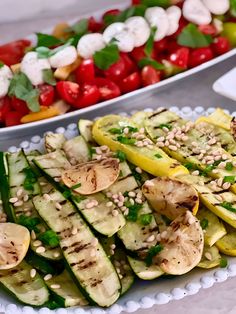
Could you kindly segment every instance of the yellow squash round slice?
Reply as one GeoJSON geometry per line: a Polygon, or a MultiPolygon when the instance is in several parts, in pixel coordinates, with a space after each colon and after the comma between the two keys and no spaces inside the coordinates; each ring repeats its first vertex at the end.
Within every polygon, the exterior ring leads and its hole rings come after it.
{"type": "Polygon", "coordinates": [[[221,257],[221,256],[217,247],[215,246],[210,247],[206,246],[205,245],[203,252],[202,258],[200,262],[197,266],[197,267],[205,269],[208,269],[216,267],[220,265],[221,257]]]}
{"type": "Polygon", "coordinates": [[[150,180],[146,181],[143,186],[142,190],[145,196],[153,208],[159,213],[167,217],[172,220],[178,216],[184,213],[188,210],[190,211],[195,215],[197,212],[199,204],[199,199],[197,191],[190,185],[184,183],[177,180],[166,177],[160,177],[150,180]]]}
{"type": "Polygon", "coordinates": [[[204,116],[200,117],[197,121],[197,123],[202,122],[207,122],[214,125],[225,129],[229,131],[230,129],[230,125],[232,117],[226,113],[225,112],[225,111],[219,108],[217,108],[213,113],[206,117],[204,116]]]}
{"type": "Polygon", "coordinates": [[[28,250],[30,242],[30,235],[29,231],[25,227],[12,223],[0,223],[0,270],[5,270],[13,268],[17,266],[24,258],[28,250]]]}
{"type": "Polygon", "coordinates": [[[203,232],[200,223],[196,217],[192,215],[191,211],[188,211],[176,218],[165,231],[161,233],[161,239],[160,243],[164,249],[160,253],[155,256],[153,260],[155,264],[160,266],[160,267],[165,273],[175,275],[180,275],[184,274],[188,272],[198,265],[200,261],[202,256],[204,243],[203,238],[203,232]]]}
{"type": "Polygon", "coordinates": [[[108,158],[97,161],[98,160],[79,164],[67,170],[62,173],[62,180],[66,186],[73,189],[76,192],[80,194],[85,195],[93,194],[106,189],[110,186],[116,181],[118,177],[120,172],[119,163],[118,159],[112,158],[108,158]]]}
{"type": "Polygon", "coordinates": [[[236,232],[232,232],[227,234],[215,243],[221,253],[231,256],[236,256],[236,232]]]}

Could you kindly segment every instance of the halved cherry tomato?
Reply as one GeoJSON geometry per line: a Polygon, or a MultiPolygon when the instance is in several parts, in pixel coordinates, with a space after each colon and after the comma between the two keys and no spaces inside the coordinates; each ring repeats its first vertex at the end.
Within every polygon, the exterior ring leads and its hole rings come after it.
{"type": "Polygon", "coordinates": [[[7,127],[12,126],[18,125],[22,123],[21,122],[22,114],[20,112],[16,111],[11,111],[7,113],[5,119],[5,124],[7,127]]]}
{"type": "Polygon", "coordinates": [[[217,55],[221,55],[229,51],[231,47],[230,48],[230,43],[228,39],[224,37],[218,37],[216,38],[215,38],[213,43],[212,46],[213,52],[217,55]]]}
{"type": "Polygon", "coordinates": [[[91,16],[88,21],[88,30],[91,32],[99,32],[103,29],[104,25],[102,22],[96,21],[96,19],[92,16],[91,16]]]}
{"type": "Polygon", "coordinates": [[[76,80],[78,84],[90,83],[90,84],[94,82],[95,76],[95,68],[94,64],[93,59],[84,59],[79,66],[75,71],[76,80]]]}
{"type": "Polygon", "coordinates": [[[153,68],[152,66],[148,65],[144,67],[141,72],[142,85],[144,86],[148,86],[156,83],[160,81],[161,79],[161,72],[153,68]]]}
{"type": "Polygon", "coordinates": [[[167,50],[168,46],[169,42],[168,44],[167,38],[163,38],[162,40],[154,42],[154,48],[157,54],[158,53],[162,52],[166,50],[167,50]]]}
{"type": "Polygon", "coordinates": [[[50,85],[46,84],[42,84],[44,85],[40,85],[39,88],[40,93],[39,100],[41,106],[51,106],[53,103],[55,98],[55,94],[54,87],[50,85]]]}
{"type": "Polygon", "coordinates": [[[100,99],[100,93],[98,87],[95,85],[88,84],[84,84],[81,88],[81,93],[78,98],[76,102],[73,106],[77,108],[82,108],[90,106],[96,104],[100,99]]]}
{"type": "Polygon", "coordinates": [[[189,57],[189,48],[185,47],[181,47],[183,48],[180,48],[170,54],[168,60],[173,64],[183,69],[187,69],[189,57]]]}
{"type": "Polygon", "coordinates": [[[131,59],[127,53],[125,53],[121,52],[120,55],[123,60],[124,61],[127,74],[130,74],[134,72],[138,71],[138,67],[135,62],[131,59]]]}
{"type": "Polygon", "coordinates": [[[119,85],[122,92],[122,93],[126,93],[131,92],[140,88],[142,83],[141,80],[141,78],[139,72],[134,72],[122,80],[119,85]]]}
{"type": "MultiPolygon", "coordinates": [[[[142,59],[146,57],[145,50],[145,46],[140,46],[142,47],[137,47],[133,49],[133,50],[130,54],[130,55],[134,61],[138,62],[137,63],[142,59]]],[[[151,58],[155,59],[155,55],[154,48],[151,54],[151,58]]]]}
{"type": "Polygon", "coordinates": [[[9,66],[20,62],[24,54],[25,50],[26,47],[30,46],[31,42],[28,40],[27,40],[21,39],[23,40],[19,40],[0,46],[0,60],[4,63],[9,66]]]}
{"type": "Polygon", "coordinates": [[[211,48],[209,47],[204,47],[202,48],[197,48],[192,50],[189,55],[189,61],[188,66],[192,68],[197,66],[212,59],[213,59],[213,53],[211,48]]]}
{"type": "Polygon", "coordinates": [[[141,0],[132,0],[132,5],[137,5],[141,4],[141,0]]]}
{"type": "Polygon", "coordinates": [[[106,11],[103,15],[102,19],[104,22],[104,18],[105,20],[107,16],[116,16],[120,14],[122,12],[118,9],[113,9],[106,11]]]}
{"type": "Polygon", "coordinates": [[[12,111],[11,101],[9,97],[7,96],[5,97],[0,99],[0,123],[5,123],[6,114],[11,111],[12,111]]]}
{"type": "Polygon", "coordinates": [[[120,57],[118,61],[110,66],[107,70],[104,71],[105,76],[111,80],[115,82],[119,82],[121,80],[125,77],[127,76],[127,71],[125,63],[123,59],[123,58],[120,57]]]}
{"type": "Polygon", "coordinates": [[[95,83],[99,89],[101,100],[107,100],[115,98],[119,96],[120,96],[121,92],[120,89],[117,84],[107,78],[96,78],[95,81],[95,83]]]}
{"type": "Polygon", "coordinates": [[[22,115],[24,115],[28,114],[30,110],[29,109],[26,102],[22,100],[15,97],[12,97],[11,100],[11,104],[13,109],[18,112],[22,113],[22,115]]]}
{"type": "Polygon", "coordinates": [[[217,30],[215,26],[211,24],[206,24],[208,25],[199,25],[198,27],[199,31],[206,35],[210,35],[215,36],[217,34],[217,30]]]}
{"type": "Polygon", "coordinates": [[[185,28],[189,23],[182,15],[179,21],[179,25],[178,29],[175,33],[170,36],[171,38],[175,38],[182,32],[183,28],[185,28]]]}
{"type": "Polygon", "coordinates": [[[58,93],[61,98],[70,104],[75,104],[79,96],[79,91],[80,89],[78,84],[73,82],[67,81],[61,81],[57,83],[56,88],[58,93]]]}

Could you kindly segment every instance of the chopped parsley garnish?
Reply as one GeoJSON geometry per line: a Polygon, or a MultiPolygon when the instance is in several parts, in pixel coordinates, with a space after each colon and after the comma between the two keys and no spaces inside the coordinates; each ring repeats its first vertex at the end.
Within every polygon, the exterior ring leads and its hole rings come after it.
{"type": "Polygon", "coordinates": [[[228,171],[232,171],[234,167],[232,163],[233,162],[227,162],[226,165],[225,169],[228,171]]]}
{"type": "Polygon", "coordinates": [[[200,223],[201,226],[204,231],[208,226],[209,222],[206,218],[205,218],[201,220],[200,223]]]}
{"type": "Polygon", "coordinates": [[[124,197],[128,197],[129,195],[128,196],[129,192],[127,191],[126,190],[123,194],[124,197]]]}
{"type": "Polygon", "coordinates": [[[135,139],[122,136],[118,136],[117,139],[117,141],[123,144],[130,145],[134,145],[136,141],[135,139]]]}
{"type": "Polygon", "coordinates": [[[79,203],[84,200],[86,199],[86,197],[81,195],[73,195],[71,196],[72,200],[73,200],[77,203],[79,203]]]}
{"type": "Polygon", "coordinates": [[[31,191],[34,190],[34,185],[37,181],[37,176],[33,170],[29,167],[23,169],[23,173],[25,174],[25,179],[23,185],[24,189],[27,190],[31,191]]]}
{"type": "Polygon", "coordinates": [[[79,183],[74,185],[70,188],[73,190],[78,188],[81,187],[81,183],[79,183]]]}
{"type": "Polygon", "coordinates": [[[38,234],[39,230],[39,228],[38,230],[37,225],[39,225],[41,221],[40,220],[38,217],[28,217],[24,215],[20,215],[18,219],[17,218],[17,223],[27,228],[28,230],[37,232],[38,234]]]}
{"type": "Polygon", "coordinates": [[[124,131],[120,128],[113,128],[109,129],[109,132],[112,134],[122,134],[123,132],[124,131]]]}
{"type": "Polygon", "coordinates": [[[219,165],[222,161],[223,160],[218,160],[220,161],[214,161],[214,163],[210,165],[207,165],[203,171],[202,170],[202,175],[206,176],[219,165]]]}
{"type": "Polygon", "coordinates": [[[154,257],[163,250],[163,246],[159,244],[160,245],[153,246],[149,249],[146,257],[145,260],[147,266],[151,266],[152,264],[153,257],[154,257]]]}
{"type": "Polygon", "coordinates": [[[135,170],[135,168],[132,169],[132,174],[136,181],[141,182],[142,182],[142,175],[135,170]]]}
{"type": "Polygon", "coordinates": [[[155,39],[153,38],[155,38],[155,34],[157,30],[157,27],[152,27],[151,30],[151,32],[147,42],[146,43],[144,50],[145,53],[148,58],[150,58],[152,53],[155,39]]]}
{"type": "Polygon", "coordinates": [[[177,41],[179,45],[187,47],[195,48],[206,47],[210,45],[213,41],[213,39],[211,35],[208,35],[204,34],[200,31],[199,30],[197,26],[191,23],[189,23],[182,31],[178,36],[177,41]]]}
{"type": "Polygon", "coordinates": [[[228,264],[228,262],[226,258],[222,257],[220,261],[220,267],[222,268],[226,268],[228,264]]]}
{"type": "Polygon", "coordinates": [[[120,56],[119,55],[119,50],[117,45],[113,43],[111,43],[104,48],[99,51],[95,52],[94,57],[93,55],[94,62],[97,67],[102,70],[107,70],[110,66],[118,61],[120,56]]]}
{"type": "Polygon", "coordinates": [[[129,221],[136,222],[138,218],[138,213],[140,209],[141,209],[143,205],[141,204],[136,204],[132,205],[128,202],[126,202],[125,205],[129,210],[129,212],[127,216],[126,217],[127,220],[129,221]]]}
{"type": "Polygon", "coordinates": [[[89,147],[89,153],[91,157],[93,156],[91,155],[96,154],[96,149],[92,147],[89,147]]]}
{"type": "Polygon", "coordinates": [[[65,198],[68,199],[70,196],[71,198],[72,192],[68,189],[66,188],[64,192],[62,193],[65,198]]]}
{"type": "Polygon", "coordinates": [[[1,60],[0,62],[0,67],[1,69],[4,65],[4,64],[1,60]]]}
{"type": "Polygon", "coordinates": [[[224,201],[224,202],[219,204],[219,206],[220,206],[232,212],[235,212],[236,214],[236,208],[234,208],[230,202],[224,201]]]}
{"type": "Polygon", "coordinates": [[[48,230],[43,233],[39,235],[38,239],[45,245],[50,247],[53,248],[57,247],[59,244],[59,239],[56,233],[52,230],[48,230]]]}
{"type": "Polygon", "coordinates": [[[145,226],[150,224],[152,220],[152,216],[153,218],[152,214],[142,214],[141,216],[140,214],[139,220],[141,224],[145,226]]]}
{"type": "Polygon", "coordinates": [[[115,153],[115,157],[119,159],[121,161],[119,162],[124,162],[126,159],[126,154],[123,152],[119,150],[115,153]]]}
{"type": "Polygon", "coordinates": [[[158,127],[161,129],[166,128],[170,130],[172,129],[172,125],[170,124],[160,124],[158,127]]]}
{"type": "Polygon", "coordinates": [[[230,182],[228,183],[234,184],[235,182],[235,176],[225,176],[223,180],[223,182],[230,182]]]}
{"type": "Polygon", "coordinates": [[[230,14],[234,17],[236,17],[236,0],[230,0],[230,14]]]}
{"type": "Polygon", "coordinates": [[[161,155],[157,153],[157,154],[154,155],[155,157],[159,159],[163,158],[161,155]]]}

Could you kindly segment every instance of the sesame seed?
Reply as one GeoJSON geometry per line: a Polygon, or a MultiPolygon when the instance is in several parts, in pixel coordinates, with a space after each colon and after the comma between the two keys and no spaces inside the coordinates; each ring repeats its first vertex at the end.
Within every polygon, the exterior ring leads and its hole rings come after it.
{"type": "Polygon", "coordinates": [[[60,289],[62,287],[58,284],[54,284],[50,286],[52,289],[60,289]]]}
{"type": "Polygon", "coordinates": [[[94,207],[94,203],[91,201],[90,201],[85,205],[86,209],[90,209],[94,207]]]}
{"type": "Polygon", "coordinates": [[[102,153],[101,149],[98,147],[95,149],[96,153],[96,154],[101,155],[102,153]]]}
{"type": "Polygon", "coordinates": [[[107,145],[103,145],[99,148],[103,151],[105,151],[109,150],[108,146],[107,145]]]}
{"type": "Polygon", "coordinates": [[[117,245],[113,244],[109,247],[114,250],[116,247],[116,246],[117,245]]]}
{"type": "Polygon", "coordinates": [[[15,208],[16,207],[19,207],[23,205],[23,201],[18,201],[14,203],[15,208]]]}
{"type": "Polygon", "coordinates": [[[173,145],[169,145],[169,149],[175,151],[177,151],[177,147],[173,145]]]}
{"type": "Polygon", "coordinates": [[[229,189],[231,185],[230,182],[225,182],[224,184],[223,182],[222,188],[225,189],[229,189]]]}
{"type": "Polygon", "coordinates": [[[210,139],[207,143],[209,144],[207,145],[212,145],[216,143],[216,139],[214,138],[210,139]]]}
{"type": "Polygon", "coordinates": [[[127,216],[129,213],[129,209],[127,208],[124,212],[124,216],[127,216]]]}
{"type": "Polygon", "coordinates": [[[162,142],[166,139],[163,137],[159,137],[157,140],[157,142],[162,142]]]}
{"type": "Polygon", "coordinates": [[[136,167],[135,169],[137,173],[141,174],[142,173],[142,169],[140,167],[136,167]]]}
{"type": "Polygon", "coordinates": [[[142,204],[143,202],[141,198],[136,198],[135,201],[137,204],[142,204]]]}
{"type": "Polygon", "coordinates": [[[44,186],[48,184],[45,182],[39,182],[40,186],[44,186]]]}
{"type": "Polygon", "coordinates": [[[112,207],[113,205],[113,203],[111,201],[106,203],[106,207],[112,207]]]}
{"type": "Polygon", "coordinates": [[[47,281],[51,279],[52,277],[52,275],[50,274],[48,274],[44,276],[44,281],[47,281]]]}
{"type": "Polygon", "coordinates": [[[16,193],[17,197],[20,197],[22,194],[23,193],[23,189],[21,188],[19,189],[18,189],[16,193]]]}
{"type": "Polygon", "coordinates": [[[41,246],[40,246],[36,249],[36,253],[44,253],[46,251],[45,247],[41,246]]]}
{"type": "Polygon", "coordinates": [[[76,235],[78,232],[77,228],[74,226],[72,229],[71,233],[73,234],[71,235],[76,235]]]}
{"type": "Polygon", "coordinates": [[[218,166],[218,168],[223,169],[225,168],[226,164],[225,162],[221,162],[218,166]]]}
{"type": "Polygon", "coordinates": [[[90,252],[90,257],[95,257],[97,253],[98,252],[94,249],[93,248],[90,252]]]}
{"type": "Polygon", "coordinates": [[[35,277],[37,273],[35,269],[31,269],[30,272],[30,277],[33,278],[35,277]]]}
{"type": "Polygon", "coordinates": [[[199,151],[201,152],[199,153],[205,154],[206,152],[207,151],[203,149],[199,151]]]}
{"type": "Polygon", "coordinates": [[[173,132],[171,133],[169,133],[166,138],[168,140],[174,139],[174,135],[173,132]]]}
{"type": "Polygon", "coordinates": [[[127,128],[128,127],[124,128],[124,132],[123,130],[124,134],[128,134],[129,133],[129,129],[127,128]]]}
{"type": "Polygon", "coordinates": [[[124,202],[121,202],[121,201],[117,203],[118,208],[119,207],[122,207],[124,204],[124,202]]]}
{"type": "Polygon", "coordinates": [[[216,181],[218,186],[221,187],[223,183],[223,178],[220,178],[216,181]]]}
{"type": "Polygon", "coordinates": [[[112,197],[112,193],[111,192],[107,192],[106,195],[108,198],[112,197]]]}
{"type": "Polygon", "coordinates": [[[146,242],[153,242],[155,239],[155,235],[150,235],[146,240],[146,242]]]}
{"type": "Polygon", "coordinates": [[[124,206],[122,208],[121,206],[121,211],[124,212],[128,209],[126,208],[128,207],[124,206]]]}
{"type": "Polygon", "coordinates": [[[124,202],[125,198],[121,193],[118,197],[119,201],[124,202]]]}
{"type": "Polygon", "coordinates": [[[31,231],[31,236],[32,240],[36,240],[36,235],[34,230],[31,231]]]}
{"type": "Polygon", "coordinates": [[[182,141],[186,141],[190,138],[188,136],[184,136],[180,139],[182,139],[182,141]]]}
{"type": "Polygon", "coordinates": [[[157,142],[156,146],[157,145],[159,147],[164,147],[166,145],[162,142],[157,142]]]}
{"type": "Polygon", "coordinates": [[[30,217],[32,215],[32,211],[29,210],[29,211],[24,214],[28,217],[30,217]]]}
{"type": "Polygon", "coordinates": [[[121,271],[120,268],[117,267],[116,270],[119,275],[121,271]]]}
{"type": "Polygon", "coordinates": [[[144,128],[140,128],[139,132],[141,133],[145,133],[145,129],[144,128]]]}
{"type": "Polygon", "coordinates": [[[96,160],[101,160],[102,159],[102,155],[97,155],[96,158],[96,160]]]}
{"type": "Polygon", "coordinates": [[[166,140],[164,144],[166,145],[164,146],[169,146],[170,144],[168,140],[166,140]]]}
{"type": "Polygon", "coordinates": [[[58,252],[54,252],[53,255],[56,259],[57,258],[60,256],[60,253],[58,252]]]}
{"type": "Polygon", "coordinates": [[[167,231],[165,229],[160,235],[161,238],[164,239],[165,239],[167,235],[167,231]]]}
{"type": "Polygon", "coordinates": [[[167,133],[168,131],[169,133],[169,129],[167,127],[163,127],[162,130],[167,133]]]}
{"type": "Polygon", "coordinates": [[[192,172],[192,175],[197,176],[199,175],[199,172],[200,171],[196,170],[192,172]]]}
{"type": "Polygon", "coordinates": [[[24,194],[23,201],[26,202],[29,200],[29,196],[26,194],[25,196],[24,194]]]}
{"type": "Polygon", "coordinates": [[[117,199],[118,198],[118,194],[113,194],[112,197],[113,199],[117,199]]]}
{"type": "Polygon", "coordinates": [[[129,200],[129,201],[131,205],[134,205],[135,202],[134,201],[131,197],[129,200]]]}
{"type": "Polygon", "coordinates": [[[12,197],[14,198],[10,198],[9,201],[11,203],[15,203],[19,200],[18,199],[17,197],[12,197]]]}
{"type": "Polygon", "coordinates": [[[116,217],[117,215],[118,217],[119,212],[116,210],[112,210],[112,216],[116,217]]]}
{"type": "Polygon", "coordinates": [[[48,194],[44,194],[43,197],[46,201],[50,201],[51,199],[50,195],[48,194]]]}
{"type": "Polygon", "coordinates": [[[55,205],[56,208],[60,210],[62,209],[62,207],[60,203],[56,202],[55,205]]]}
{"type": "Polygon", "coordinates": [[[205,255],[206,258],[211,261],[212,260],[212,256],[210,252],[206,252],[205,255]]]}
{"type": "Polygon", "coordinates": [[[93,204],[95,207],[98,206],[98,201],[96,200],[92,200],[93,204]]]}
{"type": "Polygon", "coordinates": [[[42,242],[39,240],[37,240],[33,242],[33,246],[36,247],[38,247],[42,245],[42,242]]]}
{"type": "Polygon", "coordinates": [[[221,158],[221,156],[219,155],[215,156],[214,159],[215,161],[219,161],[221,158]]]}
{"type": "Polygon", "coordinates": [[[228,158],[229,157],[225,154],[223,154],[222,157],[223,160],[227,160],[228,158]]]}
{"type": "Polygon", "coordinates": [[[129,197],[135,197],[136,195],[137,194],[133,191],[130,191],[128,194],[129,197]]]}
{"type": "Polygon", "coordinates": [[[98,244],[98,239],[97,238],[93,238],[91,241],[91,245],[93,246],[97,246],[98,244]]]}
{"type": "Polygon", "coordinates": [[[216,193],[215,197],[217,200],[222,201],[222,196],[221,195],[217,195],[216,193]]]}
{"type": "Polygon", "coordinates": [[[217,174],[219,171],[217,169],[213,169],[212,172],[212,173],[217,174]]]}
{"type": "Polygon", "coordinates": [[[193,141],[191,144],[193,146],[197,147],[199,145],[197,143],[193,141]]]}
{"type": "Polygon", "coordinates": [[[114,255],[115,254],[114,250],[110,250],[110,255],[114,255]]]}

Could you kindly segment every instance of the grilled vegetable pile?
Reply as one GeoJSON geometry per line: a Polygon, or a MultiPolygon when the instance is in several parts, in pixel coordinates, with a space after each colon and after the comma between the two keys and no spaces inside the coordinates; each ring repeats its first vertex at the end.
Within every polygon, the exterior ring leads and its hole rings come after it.
{"type": "Polygon", "coordinates": [[[168,275],[182,275],[197,267],[206,269],[219,266],[226,267],[228,262],[221,254],[236,256],[236,161],[235,122],[219,108],[210,117],[203,117],[194,123],[183,119],[167,109],[160,108],[151,113],[139,112],[129,118],[113,115],[106,116],[95,121],[80,120],[78,124],[80,135],[68,140],[61,134],[46,133],[45,138],[45,152],[19,150],[14,153],[0,153],[1,200],[0,213],[0,284],[21,302],[33,306],[45,306],[53,309],[61,307],[96,305],[108,308],[133,285],[136,276],[145,281],[168,275]]]}

